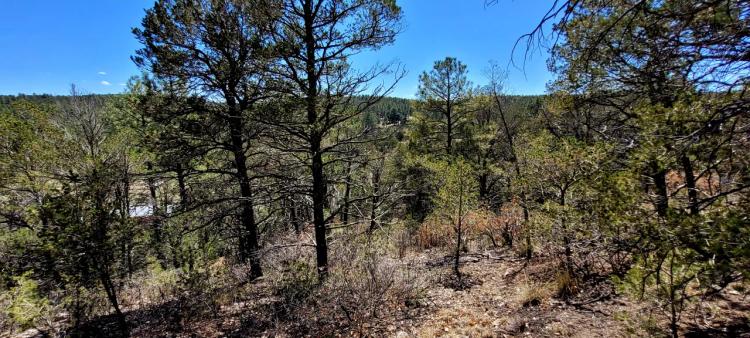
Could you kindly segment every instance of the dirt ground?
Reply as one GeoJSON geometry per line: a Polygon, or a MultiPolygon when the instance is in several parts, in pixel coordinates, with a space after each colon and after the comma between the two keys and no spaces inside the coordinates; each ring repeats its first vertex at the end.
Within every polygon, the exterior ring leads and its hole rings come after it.
{"type": "MultiPolygon", "coordinates": [[[[565,301],[550,294],[555,282],[549,282],[550,261],[539,260],[528,263],[507,253],[486,253],[465,258],[462,271],[475,280],[478,285],[459,291],[437,285],[428,292],[430,301],[423,316],[397,329],[393,336],[400,337],[645,337],[670,336],[667,314],[650,301],[634,301],[615,293],[610,283],[604,282],[586,293],[582,292],[565,301]]],[[[687,337],[750,337],[750,297],[731,288],[709,300],[691,306],[683,313],[680,335],[687,337]]],[[[434,267],[430,269],[447,269],[444,267],[434,267]]]]}
{"type": "MultiPolygon", "coordinates": [[[[550,262],[542,259],[528,263],[506,252],[489,252],[462,257],[462,270],[471,286],[462,290],[457,290],[441,282],[452,274],[449,260],[439,253],[424,252],[411,259],[409,263],[423,274],[431,277],[420,306],[391,316],[375,319],[357,328],[343,326],[331,331],[325,331],[325,335],[337,336],[410,337],[642,337],[669,336],[666,313],[649,302],[637,302],[615,294],[606,282],[601,290],[564,301],[552,295],[554,281],[549,281],[550,262]]],[[[247,304],[235,304],[225,310],[219,325],[201,325],[190,331],[193,336],[295,336],[300,334],[284,323],[263,323],[263,305],[273,301],[267,297],[265,281],[250,286],[254,293],[247,304]]],[[[721,337],[750,337],[750,329],[748,325],[749,301],[734,291],[735,300],[719,299],[687,311],[683,319],[681,335],[688,337],[716,336],[721,337]]],[[[308,336],[315,336],[321,332],[308,332],[308,336]]],[[[142,332],[148,337],[156,332],[142,332]]]]}
{"type": "MultiPolygon", "coordinates": [[[[319,336],[420,337],[650,337],[669,336],[667,316],[659,307],[648,301],[634,301],[615,293],[607,281],[585,294],[581,293],[565,301],[554,295],[555,281],[550,277],[554,267],[548,260],[538,259],[527,263],[508,252],[497,251],[466,255],[460,259],[465,282],[469,287],[459,290],[449,285],[451,270],[450,260],[442,253],[426,251],[414,254],[409,259],[393,260],[399,264],[407,264],[419,274],[427,277],[420,303],[415,306],[399,306],[399,310],[369,319],[354,326],[324,313],[304,313],[303,316],[320,316],[320,326],[302,328],[295,320],[284,321],[268,314],[278,310],[269,280],[264,278],[243,287],[234,300],[220,307],[219,311],[207,316],[202,314],[193,318],[185,315],[186,306],[193,303],[176,301],[127,313],[128,321],[134,325],[129,334],[136,337],[274,337],[319,336]]],[[[686,310],[681,323],[681,337],[750,337],[750,300],[745,293],[731,288],[712,300],[686,310]]],[[[97,336],[106,336],[114,322],[106,317],[91,323],[91,327],[99,327],[87,333],[97,336]]]]}
{"type": "MultiPolygon", "coordinates": [[[[463,259],[462,271],[476,284],[464,290],[458,290],[438,284],[428,291],[429,301],[422,316],[397,328],[393,335],[399,337],[512,337],[516,336],[551,337],[606,337],[651,336],[636,324],[636,313],[642,313],[643,309],[633,303],[623,299],[602,300],[583,305],[572,305],[554,298],[547,289],[552,287],[536,280],[534,275],[539,273],[543,264],[532,262],[528,264],[521,260],[494,253],[488,253],[480,256],[470,256],[463,259]]],[[[427,268],[449,270],[445,267],[438,266],[427,268]]]]}

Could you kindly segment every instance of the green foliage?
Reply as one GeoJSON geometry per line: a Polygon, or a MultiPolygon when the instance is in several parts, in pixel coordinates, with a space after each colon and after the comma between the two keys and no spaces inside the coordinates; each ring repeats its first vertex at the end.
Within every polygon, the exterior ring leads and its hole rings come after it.
{"type": "Polygon", "coordinates": [[[9,230],[0,228],[0,257],[4,257],[0,262],[0,290],[4,290],[5,286],[11,284],[13,279],[16,274],[28,269],[34,259],[35,250],[38,250],[41,246],[41,241],[35,232],[31,229],[27,228],[15,230],[9,230]]]}
{"type": "Polygon", "coordinates": [[[388,97],[383,98],[373,105],[369,107],[363,115],[363,119],[377,118],[379,123],[388,124],[404,124],[411,115],[412,113],[413,100],[400,98],[388,97]]]}
{"type": "Polygon", "coordinates": [[[694,259],[693,253],[687,250],[663,248],[664,250],[655,252],[648,256],[643,256],[639,259],[622,279],[614,277],[613,281],[620,291],[638,299],[651,299],[668,311],[673,327],[680,319],[681,313],[696,295],[690,288],[699,285],[700,275],[710,266],[701,264],[694,259]]]}
{"type": "Polygon", "coordinates": [[[313,292],[318,284],[315,269],[302,261],[293,261],[287,265],[283,273],[278,281],[279,284],[275,286],[275,292],[284,299],[285,304],[291,305],[305,301],[313,292]]]}
{"type": "MultiPolygon", "coordinates": [[[[79,95],[74,89],[72,95],[50,107],[23,101],[13,102],[10,110],[3,112],[0,155],[0,220],[9,227],[2,229],[5,255],[1,263],[4,280],[27,270],[37,271],[33,276],[47,292],[79,290],[79,288],[96,289],[101,286],[106,290],[110,300],[117,310],[115,285],[111,280],[118,269],[128,269],[114,262],[121,248],[129,248],[132,239],[131,224],[128,220],[127,189],[129,143],[131,133],[115,128],[112,123],[113,111],[104,97],[79,95]]],[[[57,301],[67,297],[58,293],[57,301]]],[[[75,315],[88,315],[75,311],[70,311],[75,315]]]]}
{"type": "Polygon", "coordinates": [[[38,285],[36,281],[32,279],[32,272],[28,271],[21,275],[13,278],[16,285],[8,290],[0,294],[0,304],[8,305],[3,310],[13,321],[23,329],[27,329],[39,324],[39,321],[49,316],[51,309],[50,303],[45,297],[40,294],[38,285]]]}
{"type": "Polygon", "coordinates": [[[518,151],[521,174],[517,179],[519,183],[516,188],[527,193],[529,197],[538,202],[528,206],[539,212],[531,213],[534,226],[528,230],[547,239],[553,238],[560,242],[568,242],[565,246],[571,246],[569,242],[575,240],[575,234],[582,234],[587,223],[586,219],[590,214],[588,209],[594,197],[590,184],[597,181],[597,177],[602,174],[601,170],[607,165],[608,146],[604,143],[587,145],[573,138],[559,139],[544,131],[533,135],[523,135],[518,142],[526,145],[518,151]]]}
{"type": "Polygon", "coordinates": [[[568,4],[554,29],[561,43],[554,45],[550,66],[559,75],[550,87],[554,93],[547,102],[546,127],[559,138],[571,137],[590,145],[605,144],[612,161],[602,167],[603,175],[587,184],[593,199],[576,203],[592,211],[598,234],[611,244],[602,248],[613,253],[611,257],[624,257],[618,262],[610,262],[614,273],[625,276],[619,283],[624,291],[630,290],[653,298],[669,312],[672,335],[677,336],[680,314],[688,300],[701,294],[712,293],[745,276],[747,268],[747,242],[741,239],[746,228],[747,210],[741,201],[747,200],[747,146],[735,142],[738,130],[747,130],[747,64],[736,57],[736,51],[747,46],[746,20],[741,18],[749,7],[741,1],[725,0],[709,4],[686,1],[617,2],[583,1],[568,4]],[[723,51],[714,56],[706,50],[723,51]]]}
{"type": "Polygon", "coordinates": [[[434,197],[435,208],[430,217],[434,218],[439,222],[445,222],[452,226],[456,238],[453,252],[454,260],[453,269],[458,281],[457,287],[464,287],[459,268],[461,252],[464,246],[466,227],[466,218],[469,213],[479,207],[478,186],[474,174],[473,167],[462,158],[458,157],[445,160],[424,158],[425,166],[431,169],[434,173],[432,177],[436,180],[439,187],[434,197]]]}
{"type": "MultiPolygon", "coordinates": [[[[416,104],[416,109],[423,115],[417,115],[416,124],[423,136],[428,136],[427,145],[433,147],[432,151],[423,154],[436,153],[433,151],[441,152],[451,155],[460,147],[461,140],[466,139],[465,130],[469,121],[470,111],[466,108],[471,96],[472,83],[467,79],[467,66],[455,58],[447,57],[443,60],[435,61],[432,71],[421,73],[419,80],[419,87],[417,95],[419,99],[416,104]]],[[[413,136],[411,140],[418,140],[413,136]]]]}
{"type": "Polygon", "coordinates": [[[433,199],[435,206],[434,216],[445,220],[456,226],[465,218],[468,213],[478,207],[478,190],[477,183],[473,176],[474,171],[470,164],[461,158],[452,161],[448,160],[426,160],[425,166],[433,172],[433,179],[436,180],[438,188],[437,192],[433,199]]]}

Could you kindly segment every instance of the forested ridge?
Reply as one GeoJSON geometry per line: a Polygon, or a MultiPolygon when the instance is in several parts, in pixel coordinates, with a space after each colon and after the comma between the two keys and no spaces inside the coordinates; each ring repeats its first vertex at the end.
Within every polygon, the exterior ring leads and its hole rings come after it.
{"type": "Polygon", "coordinates": [[[141,46],[131,58],[144,74],[131,78],[123,94],[93,95],[72,85],[70,94],[0,96],[0,336],[385,336],[406,337],[459,336],[717,336],[749,336],[750,212],[750,3],[738,0],[691,1],[554,1],[536,27],[519,39],[513,52],[519,64],[536,48],[550,49],[549,67],[554,75],[545,95],[509,95],[506,66],[489,62],[481,84],[470,81],[466,64],[451,55],[436,61],[430,69],[409,70],[420,74],[415,99],[392,98],[393,87],[407,72],[396,62],[355,70],[349,58],[364,50],[376,50],[394,42],[403,28],[403,12],[394,0],[157,0],[132,32],[141,46]]]}
{"type": "MultiPolygon", "coordinates": [[[[363,114],[362,120],[384,124],[404,124],[413,111],[413,105],[415,100],[395,97],[383,97],[363,114]]],[[[63,95],[29,94],[21,94],[19,95],[0,95],[0,109],[7,110],[12,110],[13,103],[20,101],[27,101],[39,105],[55,105],[59,102],[69,100],[71,96],[63,95]]],[[[510,110],[526,110],[538,101],[543,100],[544,96],[540,95],[504,95],[510,110]]],[[[123,96],[115,94],[104,95],[100,94],[88,94],[108,98],[113,98],[123,96]]]]}

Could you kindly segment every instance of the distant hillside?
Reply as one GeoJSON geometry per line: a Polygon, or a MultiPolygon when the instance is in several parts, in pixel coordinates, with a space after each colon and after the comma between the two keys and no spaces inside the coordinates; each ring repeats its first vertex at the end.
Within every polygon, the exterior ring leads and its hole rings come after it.
{"type": "MultiPolygon", "coordinates": [[[[60,102],[64,102],[71,97],[68,95],[62,95],[40,94],[21,94],[17,95],[0,95],[0,110],[9,106],[14,102],[19,101],[27,101],[38,104],[45,105],[51,105],[56,104],[60,102]]],[[[111,97],[115,97],[120,94],[92,94],[92,96],[111,97]]]]}
{"type": "Polygon", "coordinates": [[[405,123],[408,117],[412,112],[412,104],[414,100],[401,98],[387,97],[382,99],[368,110],[363,117],[364,120],[378,120],[382,123],[389,124],[401,124],[405,123]]]}
{"type": "MultiPolygon", "coordinates": [[[[415,100],[395,97],[385,97],[369,109],[363,118],[366,120],[372,120],[376,119],[385,124],[403,124],[412,113],[415,100]]],[[[541,103],[545,95],[510,95],[505,98],[508,105],[506,108],[510,114],[534,111],[541,103]]],[[[8,106],[14,101],[25,100],[32,102],[43,104],[53,104],[69,97],[65,95],[32,94],[22,94],[18,95],[0,95],[0,108],[8,106]]],[[[117,96],[117,94],[102,94],[102,96],[117,96]]]]}
{"type": "Polygon", "coordinates": [[[40,103],[47,103],[45,104],[53,103],[59,100],[67,97],[68,96],[63,96],[44,94],[33,94],[29,95],[25,94],[21,94],[17,95],[0,95],[0,106],[6,106],[16,101],[22,100],[26,100],[31,102],[40,103]]]}
{"type": "Polygon", "coordinates": [[[533,116],[538,112],[541,107],[546,96],[544,95],[512,95],[504,97],[506,105],[505,108],[507,113],[511,116],[524,116],[528,117],[533,116]]]}
{"type": "MultiPolygon", "coordinates": [[[[369,109],[363,119],[373,121],[376,117],[381,123],[390,124],[401,124],[405,123],[409,116],[412,114],[416,100],[391,97],[383,98],[383,99],[369,109]]],[[[546,95],[510,95],[505,97],[506,111],[513,115],[522,115],[529,114],[538,110],[542,103],[546,95]]]]}

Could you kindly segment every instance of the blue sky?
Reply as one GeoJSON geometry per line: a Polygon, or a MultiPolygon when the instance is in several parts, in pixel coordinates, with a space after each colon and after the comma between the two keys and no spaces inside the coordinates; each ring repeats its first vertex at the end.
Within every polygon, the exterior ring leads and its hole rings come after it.
{"type": "MultiPolygon", "coordinates": [[[[145,9],[153,4],[153,0],[4,0],[0,18],[0,94],[37,93],[66,94],[73,83],[88,93],[121,93],[129,77],[141,73],[129,58],[139,46],[131,32],[131,28],[139,25],[145,9]]],[[[362,68],[377,62],[384,63],[396,60],[407,69],[408,74],[395,88],[393,96],[413,97],[417,89],[418,75],[431,67],[434,61],[449,56],[456,57],[468,65],[470,79],[479,85],[485,81],[483,72],[491,59],[505,66],[510,59],[512,45],[520,35],[532,29],[549,5],[546,0],[500,0],[497,4],[485,8],[483,0],[398,0],[404,11],[404,30],[395,43],[375,52],[364,52],[353,59],[354,66],[362,68]]],[[[506,89],[512,94],[536,94],[544,92],[546,82],[551,78],[545,67],[546,53],[536,53],[523,70],[510,67],[506,89]]]]}

